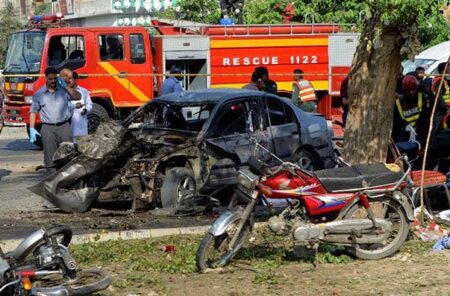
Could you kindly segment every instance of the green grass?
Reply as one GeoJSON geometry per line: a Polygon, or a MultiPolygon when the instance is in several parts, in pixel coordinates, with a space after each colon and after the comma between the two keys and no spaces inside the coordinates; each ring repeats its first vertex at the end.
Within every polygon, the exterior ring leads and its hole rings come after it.
{"type": "Polygon", "coordinates": [[[178,236],[159,239],[131,240],[127,241],[114,241],[90,243],[71,246],[71,252],[79,264],[92,266],[101,265],[114,265],[119,264],[129,271],[139,271],[137,272],[150,271],[186,274],[196,272],[195,255],[200,238],[197,236],[178,236]],[[160,251],[161,246],[170,245],[175,245],[176,251],[168,253],[160,251]]]}
{"type": "MultiPolygon", "coordinates": [[[[74,257],[83,268],[99,266],[107,268],[114,273],[119,275],[118,279],[114,281],[113,286],[120,289],[130,287],[161,286],[161,274],[191,274],[196,272],[195,257],[202,236],[192,235],[190,236],[176,236],[154,239],[120,241],[98,242],[71,246],[71,251],[74,257]],[[176,251],[168,253],[160,251],[160,246],[175,245],[176,251]]],[[[264,284],[270,287],[283,283],[283,276],[279,274],[279,266],[297,263],[313,264],[315,256],[312,250],[307,251],[305,257],[299,258],[294,251],[291,236],[277,236],[263,230],[259,230],[253,234],[254,241],[246,244],[244,248],[237,254],[229,270],[238,269],[245,265],[246,270],[251,269],[254,273],[253,284],[264,284]]],[[[348,264],[355,260],[346,254],[344,249],[331,245],[321,244],[319,248],[318,259],[319,264],[348,264]]],[[[414,254],[422,254],[431,250],[432,242],[410,241],[405,244],[400,251],[414,254]]]]}

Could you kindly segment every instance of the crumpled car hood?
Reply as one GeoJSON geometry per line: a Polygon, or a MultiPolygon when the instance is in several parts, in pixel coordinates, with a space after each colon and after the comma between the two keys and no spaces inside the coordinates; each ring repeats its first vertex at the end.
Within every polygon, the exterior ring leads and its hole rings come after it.
{"type": "MultiPolygon", "coordinates": [[[[62,210],[68,212],[82,212],[86,211],[99,194],[99,190],[103,184],[104,173],[96,174],[106,167],[114,165],[114,161],[127,150],[132,141],[124,141],[125,136],[130,134],[127,129],[117,122],[111,121],[107,121],[100,124],[96,133],[88,136],[79,138],[77,141],[78,150],[80,154],[60,169],[39,183],[29,188],[29,190],[42,197],[62,210]]],[[[59,152],[54,155],[59,158],[65,155],[58,155],[59,152]]]]}
{"type": "Polygon", "coordinates": [[[166,156],[181,148],[194,145],[194,141],[190,141],[187,136],[172,131],[159,131],[142,129],[137,131],[132,131],[115,121],[101,122],[95,134],[77,138],[77,144],[76,151],[68,145],[61,145],[55,153],[54,158],[55,164],[66,163],[56,172],[37,184],[28,189],[42,197],[65,212],[85,212],[98,197],[101,191],[108,187],[118,176],[115,172],[135,161],[139,161],[140,157],[153,157],[155,164],[166,156]]]}

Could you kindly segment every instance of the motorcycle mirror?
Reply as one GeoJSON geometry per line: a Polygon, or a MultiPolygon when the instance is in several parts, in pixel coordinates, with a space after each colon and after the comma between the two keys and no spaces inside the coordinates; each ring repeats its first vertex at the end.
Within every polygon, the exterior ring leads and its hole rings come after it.
{"type": "Polygon", "coordinates": [[[259,161],[256,157],[252,156],[251,155],[247,161],[249,167],[252,172],[258,175],[263,175],[266,168],[266,166],[263,162],[259,161]]]}

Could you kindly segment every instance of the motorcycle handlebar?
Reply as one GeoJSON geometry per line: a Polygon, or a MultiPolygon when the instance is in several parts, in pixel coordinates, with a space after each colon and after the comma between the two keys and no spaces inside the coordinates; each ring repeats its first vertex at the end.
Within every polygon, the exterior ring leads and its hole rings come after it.
{"type": "Polygon", "coordinates": [[[293,169],[301,169],[299,166],[293,163],[289,162],[282,162],[282,164],[273,170],[269,169],[267,169],[267,173],[269,176],[273,176],[277,174],[284,169],[292,170],[293,169]]]}

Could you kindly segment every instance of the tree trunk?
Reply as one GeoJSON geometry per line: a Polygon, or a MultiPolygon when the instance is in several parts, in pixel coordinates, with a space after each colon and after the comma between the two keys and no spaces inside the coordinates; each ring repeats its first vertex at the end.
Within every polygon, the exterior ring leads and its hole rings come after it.
{"type": "Polygon", "coordinates": [[[390,139],[393,119],[393,112],[395,101],[395,91],[398,73],[400,68],[401,58],[400,52],[404,42],[399,28],[386,27],[380,20],[380,14],[376,11],[370,19],[366,21],[354,58],[350,75],[349,90],[350,104],[348,120],[346,126],[344,141],[344,158],[351,163],[367,163],[382,162],[386,160],[388,143],[390,139]]]}

